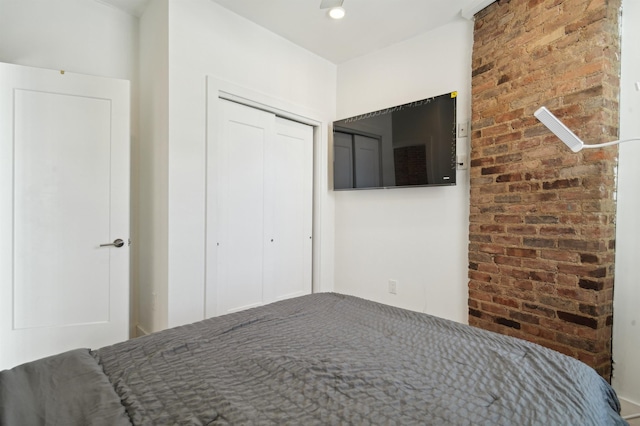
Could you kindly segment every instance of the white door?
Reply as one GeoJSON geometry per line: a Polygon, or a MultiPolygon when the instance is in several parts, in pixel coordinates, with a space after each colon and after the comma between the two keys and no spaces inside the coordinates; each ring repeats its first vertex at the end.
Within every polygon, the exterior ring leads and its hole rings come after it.
{"type": "Polygon", "coordinates": [[[265,206],[268,242],[265,254],[265,301],[269,302],[309,294],[312,286],[312,214],[313,172],[312,168],[313,156],[313,127],[283,118],[276,117],[276,134],[273,149],[267,159],[267,172],[268,192],[265,206]]]}
{"type": "Polygon", "coordinates": [[[279,118],[273,114],[229,101],[220,100],[220,132],[217,149],[217,198],[218,212],[216,225],[217,275],[215,286],[216,300],[216,316],[257,306],[280,299],[311,293],[312,229],[312,137],[313,129],[309,126],[279,118]]]}
{"type": "Polygon", "coordinates": [[[218,247],[217,311],[218,315],[261,305],[264,301],[263,288],[263,265],[265,245],[264,208],[265,186],[264,180],[265,170],[265,152],[270,149],[274,138],[274,116],[265,112],[220,99],[221,109],[221,134],[218,147],[218,207],[218,247]]]}
{"type": "Polygon", "coordinates": [[[78,347],[97,348],[128,338],[129,293],[129,82],[0,63],[0,369],[78,347]],[[118,238],[125,244],[108,246],[118,238]]]}

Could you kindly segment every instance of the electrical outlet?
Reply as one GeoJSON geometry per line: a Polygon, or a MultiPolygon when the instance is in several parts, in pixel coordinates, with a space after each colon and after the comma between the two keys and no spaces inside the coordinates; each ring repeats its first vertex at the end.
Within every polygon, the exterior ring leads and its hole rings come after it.
{"type": "Polygon", "coordinates": [[[640,91],[640,82],[636,82],[635,85],[637,91],[640,91]]]}
{"type": "Polygon", "coordinates": [[[457,169],[460,170],[465,170],[468,168],[468,164],[467,155],[465,154],[458,154],[456,157],[456,161],[457,169]]]}
{"type": "Polygon", "coordinates": [[[388,292],[391,294],[397,294],[397,288],[398,282],[395,280],[389,280],[388,285],[388,292]]]}

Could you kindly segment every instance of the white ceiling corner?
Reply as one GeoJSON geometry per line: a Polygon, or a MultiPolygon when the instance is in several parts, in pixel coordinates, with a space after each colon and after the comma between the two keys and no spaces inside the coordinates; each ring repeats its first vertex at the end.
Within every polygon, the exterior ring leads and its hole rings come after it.
{"type": "Polygon", "coordinates": [[[140,17],[142,16],[150,0],[95,0],[95,1],[114,7],[123,11],[133,16],[140,17]]]}

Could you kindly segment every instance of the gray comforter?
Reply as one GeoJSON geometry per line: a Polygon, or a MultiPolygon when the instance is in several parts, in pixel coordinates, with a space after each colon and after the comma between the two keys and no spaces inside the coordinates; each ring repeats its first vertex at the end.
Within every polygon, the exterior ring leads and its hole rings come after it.
{"type": "Polygon", "coordinates": [[[94,351],[77,351],[95,360],[86,381],[101,383],[97,392],[108,394],[104,402],[93,402],[95,413],[80,413],[77,421],[55,421],[68,399],[72,405],[86,403],[73,398],[76,393],[91,394],[76,380],[68,386],[57,383],[33,395],[34,401],[19,388],[36,383],[31,379],[16,379],[29,364],[0,373],[0,422],[8,424],[90,424],[87,415],[99,424],[106,415],[115,424],[123,420],[123,408],[134,425],[185,425],[230,424],[267,425],[357,424],[590,425],[626,424],[620,417],[618,400],[609,385],[588,366],[573,359],[531,343],[425,315],[338,294],[314,294],[161,332],[94,351]],[[47,405],[52,411],[39,409],[39,422],[20,422],[21,415],[55,396],[47,405]],[[15,409],[13,392],[19,392],[25,403],[15,409]],[[97,365],[106,376],[92,377],[97,365]],[[123,405],[113,405],[113,389],[123,405]],[[102,387],[106,377],[112,386],[102,387]]]}

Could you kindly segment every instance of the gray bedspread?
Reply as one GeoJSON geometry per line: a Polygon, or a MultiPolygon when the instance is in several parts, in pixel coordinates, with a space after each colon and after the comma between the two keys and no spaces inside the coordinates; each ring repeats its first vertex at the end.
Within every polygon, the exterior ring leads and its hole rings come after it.
{"type": "Polygon", "coordinates": [[[123,402],[134,424],[272,424],[276,425],[353,424],[596,425],[623,423],[618,415],[618,401],[609,385],[588,366],[558,353],[530,343],[429,316],[338,294],[315,294],[170,330],[99,350],[97,356],[123,402]]]}
{"type": "Polygon", "coordinates": [[[168,330],[100,349],[92,353],[111,382],[132,423],[138,425],[203,425],[212,424],[269,425],[336,425],[340,424],[421,425],[591,425],[626,424],[620,417],[618,400],[610,386],[588,366],[573,359],[534,344],[429,316],[338,294],[313,294],[168,330]]]}
{"type": "Polygon", "coordinates": [[[22,365],[12,369],[0,372],[0,425],[30,426],[35,425],[47,425],[126,426],[131,424],[119,397],[116,393],[99,365],[87,349],[78,349],[22,365]]]}

